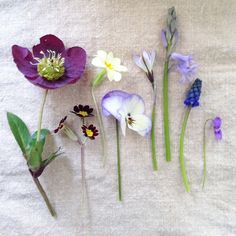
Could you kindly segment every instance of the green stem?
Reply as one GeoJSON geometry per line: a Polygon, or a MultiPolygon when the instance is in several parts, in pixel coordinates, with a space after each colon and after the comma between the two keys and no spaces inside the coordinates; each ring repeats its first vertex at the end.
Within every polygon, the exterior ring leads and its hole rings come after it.
{"type": "Polygon", "coordinates": [[[153,169],[155,171],[159,170],[158,169],[157,159],[156,154],[156,138],[155,131],[156,115],[156,95],[155,95],[152,112],[152,121],[151,138],[152,155],[152,159],[153,169]]]}
{"type": "Polygon", "coordinates": [[[46,89],[44,94],[42,102],[40,108],[39,113],[38,124],[38,128],[37,137],[36,141],[39,142],[40,138],[41,130],[42,121],[44,106],[46,101],[47,93],[48,95],[48,90],[46,89]]]}
{"type": "Polygon", "coordinates": [[[171,161],[171,150],[169,126],[169,117],[168,102],[169,104],[168,89],[169,83],[168,78],[169,60],[167,56],[165,63],[164,68],[163,87],[163,106],[164,112],[163,110],[164,119],[164,129],[165,143],[166,157],[166,161],[171,161]]]}
{"type": "Polygon", "coordinates": [[[206,173],[207,175],[206,170],[206,126],[208,122],[209,121],[212,119],[209,119],[205,121],[203,133],[203,174],[202,185],[202,189],[204,189],[204,187],[206,179],[206,173]]]}
{"type": "Polygon", "coordinates": [[[119,201],[122,201],[122,186],[121,171],[120,151],[120,147],[119,132],[119,123],[117,119],[116,121],[116,132],[117,148],[117,165],[118,181],[118,185],[119,197],[119,201]]]}
{"type": "Polygon", "coordinates": [[[33,176],[33,179],[38,189],[46,204],[48,208],[48,209],[53,217],[56,217],[56,213],[49,200],[46,194],[46,193],[43,188],[38,178],[34,178],[33,176]]]}
{"type": "Polygon", "coordinates": [[[190,186],[189,182],[185,165],[184,154],[184,141],[185,133],[187,125],[187,123],[191,109],[191,107],[188,107],[186,110],[184,119],[181,132],[180,141],[179,157],[180,161],[180,166],[183,179],[183,181],[185,188],[187,192],[190,192],[190,186]]]}
{"type": "Polygon", "coordinates": [[[100,110],[94,93],[95,88],[101,84],[103,80],[106,73],[106,71],[105,69],[101,71],[102,72],[98,74],[92,82],[91,87],[91,91],[92,97],[94,104],[98,119],[100,131],[101,138],[102,152],[103,160],[103,164],[105,167],[106,159],[106,144],[105,131],[100,110]]]}

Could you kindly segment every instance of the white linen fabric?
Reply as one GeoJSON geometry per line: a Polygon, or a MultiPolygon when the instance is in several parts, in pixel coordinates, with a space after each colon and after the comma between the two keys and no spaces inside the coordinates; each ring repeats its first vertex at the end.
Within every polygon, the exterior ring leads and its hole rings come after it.
{"type": "MultiPolygon", "coordinates": [[[[236,92],[236,1],[232,0],[178,0],[149,0],[145,1],[131,0],[23,0],[0,0],[0,97],[0,149],[1,153],[0,176],[0,236],[9,236],[47,235],[54,236],[92,235],[97,236],[155,236],[231,236],[236,235],[236,104],[235,96],[236,92]],[[88,53],[86,73],[78,83],[50,92],[46,104],[42,126],[51,130],[56,127],[60,119],[70,111],[75,104],[92,104],[89,87],[91,80],[99,70],[91,65],[91,61],[97,50],[113,51],[114,55],[121,58],[128,71],[119,83],[106,81],[95,91],[99,100],[107,92],[113,89],[121,89],[141,95],[146,102],[147,114],[151,115],[152,89],[144,74],[134,63],[132,57],[144,49],[155,49],[157,53],[157,62],[154,68],[154,72],[158,87],[157,108],[157,148],[159,167],[157,174],[152,171],[150,146],[150,139],[139,136],[136,132],[128,131],[125,138],[121,137],[121,148],[123,192],[124,202],[118,202],[117,189],[115,123],[111,118],[104,118],[108,147],[108,159],[106,168],[102,168],[100,144],[100,139],[88,143],[85,164],[89,198],[89,212],[81,206],[80,150],[78,145],[60,136],[50,137],[47,142],[47,153],[61,146],[65,152],[64,156],[57,159],[46,169],[40,179],[58,215],[57,220],[51,217],[29,174],[24,160],[7,124],[6,111],[14,112],[26,122],[32,132],[37,129],[37,116],[43,90],[30,84],[17,69],[12,59],[11,46],[16,44],[30,48],[39,42],[40,36],[53,33],[63,40],[67,47],[82,46],[88,53]],[[166,22],[167,9],[175,5],[178,18],[179,41],[175,52],[186,54],[192,54],[199,67],[198,75],[203,81],[201,106],[192,110],[188,124],[185,142],[185,157],[192,190],[190,194],[185,193],[182,182],[178,157],[179,138],[184,109],[183,101],[188,85],[181,85],[179,81],[180,75],[174,72],[170,73],[170,118],[172,153],[172,162],[166,163],[164,153],[162,111],[162,82],[164,54],[160,33],[166,22]],[[202,138],[204,121],[217,115],[223,118],[223,141],[216,142],[211,130],[208,130],[207,148],[207,179],[205,189],[201,190],[202,163],[202,138]]],[[[71,116],[75,128],[79,129],[77,117],[71,116]]],[[[92,119],[96,125],[98,120],[92,119]]]]}

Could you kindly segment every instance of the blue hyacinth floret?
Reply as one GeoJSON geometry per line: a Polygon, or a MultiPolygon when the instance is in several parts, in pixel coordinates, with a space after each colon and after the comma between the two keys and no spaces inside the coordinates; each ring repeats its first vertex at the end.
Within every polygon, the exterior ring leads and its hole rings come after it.
{"type": "Polygon", "coordinates": [[[201,93],[202,81],[200,79],[196,79],[193,84],[191,88],[188,93],[184,102],[185,105],[189,107],[195,107],[199,106],[199,100],[201,93]]]}

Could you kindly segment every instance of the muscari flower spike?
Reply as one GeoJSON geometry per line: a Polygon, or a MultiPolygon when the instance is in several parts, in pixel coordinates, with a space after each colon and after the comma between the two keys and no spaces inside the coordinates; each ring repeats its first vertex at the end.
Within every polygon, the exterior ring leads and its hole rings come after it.
{"type": "Polygon", "coordinates": [[[32,52],[26,48],[16,45],[12,45],[12,54],[15,62],[20,72],[24,74],[28,81],[36,85],[45,89],[55,89],[60,88],[68,84],[72,84],[78,81],[81,77],[84,72],[85,68],[86,60],[86,53],[84,49],[80,47],[74,47],[66,49],[63,42],[57,37],[53,35],[49,34],[44,36],[40,38],[40,43],[34,46],[33,47],[32,52]]]}
{"type": "Polygon", "coordinates": [[[91,117],[95,115],[91,114],[93,113],[93,108],[91,108],[87,105],[84,106],[80,104],[81,105],[78,105],[74,106],[73,111],[70,112],[80,117],[81,118],[91,117]]]}
{"type": "Polygon", "coordinates": [[[184,104],[189,107],[195,107],[199,106],[199,100],[201,93],[202,81],[200,79],[196,79],[191,87],[191,88],[187,94],[185,101],[184,99],[184,104]]]}
{"type": "Polygon", "coordinates": [[[183,83],[190,82],[195,75],[196,75],[197,71],[197,65],[195,64],[191,55],[184,55],[177,53],[172,53],[171,55],[171,59],[175,61],[175,65],[174,65],[177,69],[181,75],[180,83],[181,82],[183,83]]]}
{"type": "Polygon", "coordinates": [[[214,131],[214,133],[216,140],[221,140],[222,138],[222,129],[221,131],[222,119],[220,117],[216,117],[212,120],[212,124],[214,131]]]}
{"type": "Polygon", "coordinates": [[[179,156],[181,172],[185,189],[188,192],[190,192],[190,186],[185,165],[184,154],[184,142],[185,134],[187,126],[187,122],[192,108],[195,107],[199,106],[199,101],[201,93],[202,82],[200,79],[196,79],[188,92],[185,101],[184,99],[184,103],[187,107],[185,114],[183,123],[181,131],[180,139],[179,156]]]}

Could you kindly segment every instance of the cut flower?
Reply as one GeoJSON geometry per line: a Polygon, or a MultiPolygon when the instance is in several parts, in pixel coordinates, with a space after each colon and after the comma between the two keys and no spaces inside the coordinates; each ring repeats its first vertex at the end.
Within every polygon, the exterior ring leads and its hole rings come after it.
{"type": "Polygon", "coordinates": [[[60,88],[68,84],[72,84],[80,79],[85,69],[86,59],[86,53],[84,49],[80,47],[73,47],[66,50],[64,44],[60,39],[53,35],[46,35],[40,38],[40,43],[33,47],[32,52],[26,48],[16,45],[12,45],[12,54],[15,62],[20,72],[32,83],[36,85],[45,89],[55,89],[60,88]]]}
{"type": "Polygon", "coordinates": [[[106,116],[113,115],[120,123],[121,129],[124,136],[126,133],[126,126],[132,130],[137,132],[143,136],[147,135],[151,129],[151,119],[144,114],[145,110],[145,105],[143,99],[139,95],[135,94],[130,94],[119,90],[115,90],[108,93],[104,96],[102,100],[102,104],[103,114],[106,116]]]}
{"type": "Polygon", "coordinates": [[[193,59],[191,55],[184,55],[177,53],[172,53],[171,55],[171,59],[175,61],[177,70],[178,70],[181,75],[181,79],[179,80],[183,83],[188,82],[190,82],[195,75],[196,75],[197,71],[197,65],[195,64],[194,63],[193,59]]]}
{"type": "Polygon", "coordinates": [[[90,138],[88,139],[94,140],[96,136],[98,136],[99,133],[98,132],[97,128],[93,125],[92,124],[88,126],[84,125],[81,127],[85,137],[90,138]]]}
{"type": "Polygon", "coordinates": [[[84,106],[80,104],[81,105],[74,106],[73,111],[70,112],[72,113],[80,117],[80,118],[84,118],[93,116],[92,111],[93,113],[93,108],[91,108],[87,105],[84,106]]]}
{"type": "Polygon", "coordinates": [[[97,67],[105,69],[107,76],[110,81],[120,81],[122,77],[121,73],[119,72],[126,72],[127,70],[127,68],[125,66],[121,65],[121,60],[118,58],[114,57],[112,52],[106,53],[106,52],[102,50],[98,50],[96,55],[94,59],[93,57],[92,64],[96,67],[97,67]]]}

